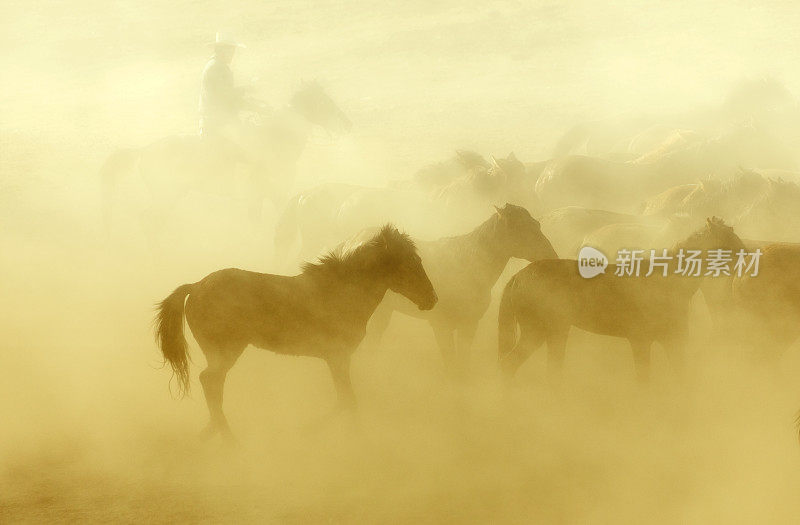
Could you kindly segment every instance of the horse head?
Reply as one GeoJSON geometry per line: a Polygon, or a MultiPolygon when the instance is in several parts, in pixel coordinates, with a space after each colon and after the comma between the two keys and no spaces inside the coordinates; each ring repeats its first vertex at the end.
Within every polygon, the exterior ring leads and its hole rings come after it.
{"type": "Polygon", "coordinates": [[[745,249],[744,243],[734,231],[732,227],[725,224],[723,220],[717,217],[711,217],[706,219],[706,224],[677,246],[678,248],[682,248],[705,251],[721,249],[730,250],[734,253],[745,249]]]}
{"type": "Polygon", "coordinates": [[[510,256],[531,261],[542,259],[554,259],[558,257],[551,243],[542,232],[538,221],[533,218],[526,208],[507,203],[501,208],[495,207],[496,213],[492,218],[495,224],[495,234],[503,249],[510,256]]]}
{"type": "Polygon", "coordinates": [[[374,238],[372,244],[380,251],[379,256],[387,278],[389,289],[404,296],[416,304],[420,310],[429,310],[433,308],[439,299],[425,271],[415,245],[408,235],[400,232],[393,226],[387,223],[374,238]]]}
{"type": "Polygon", "coordinates": [[[333,134],[349,132],[352,127],[352,123],[319,83],[313,81],[304,83],[293,95],[291,101],[291,106],[310,123],[321,127],[333,134]]]}

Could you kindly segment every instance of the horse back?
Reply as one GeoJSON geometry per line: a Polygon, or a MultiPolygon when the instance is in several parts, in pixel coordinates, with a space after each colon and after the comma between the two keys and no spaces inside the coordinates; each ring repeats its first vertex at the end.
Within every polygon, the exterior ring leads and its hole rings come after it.
{"type": "Polygon", "coordinates": [[[615,276],[616,265],[609,265],[602,274],[586,279],[579,274],[577,261],[568,259],[553,259],[533,262],[516,275],[515,302],[521,323],[528,322],[544,328],[573,326],[598,334],[625,337],[646,333],[656,338],[668,329],[673,316],[662,308],[671,301],[666,292],[666,281],[662,285],[653,278],[615,276]]]}

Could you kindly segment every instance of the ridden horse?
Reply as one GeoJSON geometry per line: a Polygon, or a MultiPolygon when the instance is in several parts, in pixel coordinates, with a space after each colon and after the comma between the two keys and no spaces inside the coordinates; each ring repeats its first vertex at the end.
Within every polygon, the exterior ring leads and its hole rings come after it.
{"type": "Polygon", "coordinates": [[[243,123],[235,139],[215,139],[198,135],[170,136],[143,147],[118,150],[107,159],[101,169],[101,176],[104,188],[104,216],[106,227],[110,229],[111,209],[116,180],[121,173],[133,170],[137,171],[148,188],[152,201],[143,216],[143,226],[146,233],[153,241],[174,207],[190,190],[230,187],[236,167],[243,167],[249,175],[249,188],[248,195],[251,217],[256,218],[260,215],[263,201],[268,195],[277,207],[281,207],[293,182],[297,162],[306,146],[313,126],[319,126],[331,133],[345,132],[351,128],[351,122],[317,82],[306,82],[293,94],[288,106],[258,120],[243,123]]]}
{"type": "MultiPolygon", "coordinates": [[[[549,373],[557,375],[563,361],[570,326],[598,334],[626,338],[630,342],[639,379],[647,380],[652,342],[658,341],[664,346],[670,359],[682,369],[683,349],[692,297],[701,285],[702,278],[675,274],[674,256],[669,263],[665,277],[660,269],[649,276],[615,276],[616,265],[609,265],[605,272],[588,279],[579,274],[577,260],[536,260],[518,273],[506,284],[501,301],[498,322],[498,358],[504,373],[510,378],[527,359],[543,342],[547,341],[549,373]],[[517,325],[520,329],[520,337],[516,337],[517,325]]],[[[707,219],[706,225],[673,248],[673,255],[679,250],[699,250],[728,249],[735,253],[745,246],[731,228],[717,218],[707,219]]]]}
{"type": "Polygon", "coordinates": [[[389,292],[375,312],[368,326],[367,341],[377,343],[388,325],[394,311],[428,320],[434,332],[447,372],[456,376],[464,376],[468,365],[470,348],[479,322],[489,307],[492,288],[511,258],[534,260],[557,257],[549,241],[542,233],[538,223],[523,207],[507,204],[471,232],[463,235],[425,242],[416,241],[424,265],[439,297],[439,303],[435,309],[428,311],[416,310],[411,303],[398,295],[389,292]]]}
{"type": "Polygon", "coordinates": [[[208,365],[199,375],[210,414],[207,436],[220,431],[225,439],[231,439],[232,435],[222,408],[224,383],[228,372],[248,344],[278,353],[322,358],[328,364],[342,408],[354,408],[355,400],[350,381],[350,358],[365,334],[367,322],[387,291],[392,290],[409,298],[421,309],[429,310],[437,303],[437,297],[411,238],[387,224],[369,241],[346,253],[331,252],[316,264],[306,264],[300,275],[288,276],[258,273],[235,269],[219,270],[194,283],[182,285],[159,304],[156,322],[156,336],[165,360],[170,364],[184,393],[190,388],[187,347],[183,331],[184,310],[187,323],[206,357],[208,365]]]}

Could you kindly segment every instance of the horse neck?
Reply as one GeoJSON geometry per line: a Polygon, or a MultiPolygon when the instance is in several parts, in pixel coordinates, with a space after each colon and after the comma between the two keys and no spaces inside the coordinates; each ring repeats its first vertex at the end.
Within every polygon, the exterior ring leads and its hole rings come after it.
{"type": "Polygon", "coordinates": [[[465,266],[472,266],[470,273],[474,276],[493,283],[498,279],[512,255],[510,250],[498,239],[496,218],[485,222],[469,233],[454,239],[461,252],[465,254],[464,260],[465,266]]]}
{"type": "Polygon", "coordinates": [[[365,266],[357,258],[345,264],[351,267],[342,269],[343,275],[340,279],[338,292],[341,296],[340,301],[351,305],[358,303],[361,308],[352,311],[359,310],[361,314],[366,316],[365,320],[369,318],[382,300],[389,287],[386,276],[387,272],[383,266],[365,266]]]}
{"type": "MultiPolygon", "coordinates": [[[[686,239],[676,244],[669,252],[671,258],[668,265],[670,274],[675,271],[677,267],[677,255],[682,249],[683,251],[696,250],[704,251],[708,249],[701,246],[702,240],[695,241],[696,234],[692,234],[686,239]]],[[[701,273],[700,276],[683,278],[688,282],[685,286],[677,288],[684,290],[691,295],[699,289],[704,279],[701,273]]],[[[730,250],[733,256],[736,252],[736,246],[720,246],[719,248],[725,250],[730,250]]],[[[719,277],[711,279],[725,279],[729,280],[733,277],[719,277]]]]}

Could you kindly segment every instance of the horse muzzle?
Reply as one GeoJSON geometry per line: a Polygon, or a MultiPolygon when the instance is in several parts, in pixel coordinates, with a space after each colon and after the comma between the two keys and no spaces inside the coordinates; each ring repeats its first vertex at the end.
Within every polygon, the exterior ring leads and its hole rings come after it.
{"type": "Polygon", "coordinates": [[[438,300],[438,296],[434,290],[431,295],[424,300],[417,303],[419,309],[425,311],[430,310],[437,304],[438,300]]]}

